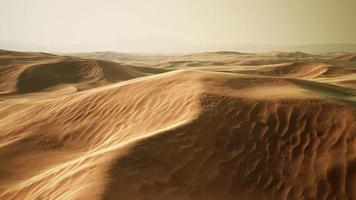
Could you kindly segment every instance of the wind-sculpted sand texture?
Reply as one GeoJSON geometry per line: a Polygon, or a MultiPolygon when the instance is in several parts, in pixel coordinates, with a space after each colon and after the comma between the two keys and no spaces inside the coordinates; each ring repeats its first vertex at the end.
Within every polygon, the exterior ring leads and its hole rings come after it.
{"type": "MultiPolygon", "coordinates": [[[[353,81],[354,68],[349,58],[332,55],[317,56],[300,53],[273,53],[262,55],[264,60],[288,57],[288,62],[283,62],[250,66],[230,64],[245,54],[230,52],[222,52],[172,56],[165,62],[161,56],[157,61],[161,66],[154,66],[152,57],[146,65],[131,65],[115,62],[35,53],[1,52],[0,59],[1,70],[0,133],[0,199],[9,200],[57,199],[70,200],[90,199],[95,200],[191,200],[318,199],[356,199],[356,127],[355,88],[344,80],[353,81]],[[169,62],[185,59],[183,67],[166,67],[169,62]],[[62,93],[63,84],[82,89],[62,93]],[[197,66],[197,60],[204,61],[211,63],[203,66],[197,66]],[[27,78],[25,83],[19,84],[26,75],[34,78],[27,78]],[[337,63],[340,58],[348,64],[337,63]],[[307,60],[295,61],[302,58],[307,60]]],[[[254,59],[259,60],[257,53],[254,59]]],[[[144,62],[141,58],[137,63],[144,62]]]]}

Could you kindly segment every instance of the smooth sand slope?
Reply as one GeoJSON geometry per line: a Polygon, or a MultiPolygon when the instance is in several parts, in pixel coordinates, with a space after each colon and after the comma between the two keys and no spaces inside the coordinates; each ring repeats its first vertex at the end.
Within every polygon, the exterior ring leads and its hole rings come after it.
{"type": "Polygon", "coordinates": [[[235,64],[244,60],[241,53],[225,52],[173,56],[164,61],[158,58],[159,66],[141,65],[131,65],[107,61],[34,53],[0,52],[2,94],[0,104],[0,199],[9,200],[57,199],[70,200],[175,200],[326,199],[356,199],[356,91],[351,84],[342,82],[347,78],[351,82],[353,74],[352,59],[340,67],[332,55],[314,56],[297,53],[274,53],[263,55],[247,55],[248,59],[260,60],[260,65],[247,66],[235,64]],[[25,90],[19,88],[24,73],[36,78],[26,79],[25,90]],[[167,67],[167,63],[185,60],[175,65],[185,65],[167,67]],[[281,56],[280,61],[265,65],[265,60],[276,60],[281,56]],[[63,87],[84,88],[63,92],[63,87]],[[204,60],[211,64],[195,64],[204,60]],[[68,80],[73,76],[80,78],[68,80]]]}

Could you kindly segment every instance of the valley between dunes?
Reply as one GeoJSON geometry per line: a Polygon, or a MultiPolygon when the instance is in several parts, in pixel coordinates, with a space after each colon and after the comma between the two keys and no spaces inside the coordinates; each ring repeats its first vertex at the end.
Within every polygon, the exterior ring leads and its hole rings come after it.
{"type": "Polygon", "coordinates": [[[229,200],[290,199],[356,199],[356,53],[333,53],[322,55],[313,55],[300,52],[274,52],[262,54],[253,54],[233,52],[215,52],[181,55],[147,55],[104,52],[64,55],[30,52],[17,52],[0,50],[0,200],[229,200]]]}

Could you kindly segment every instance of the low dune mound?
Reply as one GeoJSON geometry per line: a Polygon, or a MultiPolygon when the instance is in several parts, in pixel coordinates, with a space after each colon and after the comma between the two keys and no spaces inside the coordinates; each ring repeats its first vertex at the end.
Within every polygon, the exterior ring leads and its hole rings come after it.
{"type": "Polygon", "coordinates": [[[197,61],[184,60],[180,61],[170,61],[162,63],[160,63],[159,67],[164,68],[177,69],[194,68],[203,67],[220,66],[218,65],[222,66],[226,64],[226,62],[212,61],[197,61]]]}
{"type": "Polygon", "coordinates": [[[352,73],[354,74],[350,74],[339,76],[323,78],[319,78],[318,81],[320,82],[324,82],[336,85],[340,85],[352,88],[356,88],[356,73],[352,73]]]}
{"type": "Polygon", "coordinates": [[[159,66],[161,62],[165,62],[171,60],[169,59],[173,57],[176,55],[156,54],[152,54],[130,53],[122,53],[106,51],[104,52],[79,53],[65,54],[63,55],[65,55],[77,57],[85,59],[89,59],[104,60],[108,61],[117,62],[128,65],[133,66],[152,68],[154,66],[159,66]]]}
{"type": "Polygon", "coordinates": [[[52,55],[45,55],[41,53],[28,53],[8,52],[0,55],[0,59],[3,63],[0,67],[0,89],[2,93],[22,93],[37,92],[56,86],[66,84],[70,84],[76,86],[79,90],[83,89],[131,79],[146,75],[146,74],[135,69],[130,68],[130,66],[108,61],[94,60],[85,60],[77,58],[56,56],[52,55]],[[30,63],[27,59],[31,59],[30,63]]]}
{"type": "Polygon", "coordinates": [[[268,55],[281,58],[298,58],[302,59],[307,58],[315,58],[315,56],[311,54],[306,53],[298,51],[292,52],[286,52],[274,51],[266,54],[268,55]]]}
{"type": "Polygon", "coordinates": [[[293,63],[274,64],[270,65],[266,65],[255,67],[239,69],[233,70],[237,73],[268,76],[281,77],[299,78],[310,79],[320,78],[339,77],[356,73],[356,68],[351,68],[334,65],[328,63],[312,62],[291,62],[293,63]]]}
{"type": "Polygon", "coordinates": [[[356,161],[356,111],[351,102],[341,100],[353,95],[353,91],[343,91],[343,87],[331,87],[327,84],[283,78],[227,74],[189,70],[180,70],[172,72],[119,83],[44,101],[29,101],[25,102],[6,100],[0,103],[0,163],[0,199],[65,199],[70,200],[87,199],[160,200],[211,199],[215,200],[250,199],[352,199],[356,197],[353,187],[356,183],[355,165],[356,161]]]}
{"type": "Polygon", "coordinates": [[[345,53],[341,55],[339,55],[337,56],[332,59],[332,60],[337,61],[345,61],[352,62],[356,62],[356,53],[345,53]]]}
{"type": "Polygon", "coordinates": [[[327,68],[329,69],[319,77],[340,77],[349,75],[353,75],[356,74],[356,68],[346,67],[331,65],[327,68]]]}
{"type": "Polygon", "coordinates": [[[269,52],[271,53],[259,54],[252,54],[249,56],[244,58],[239,61],[239,65],[258,66],[273,64],[297,63],[304,62],[313,62],[317,63],[322,62],[322,59],[321,59],[317,56],[300,52],[269,52]]]}
{"type": "Polygon", "coordinates": [[[251,74],[269,76],[283,77],[300,78],[314,78],[318,77],[322,75],[328,71],[329,67],[328,65],[323,63],[305,62],[292,62],[294,63],[281,64],[273,65],[257,68],[250,70],[243,70],[237,71],[244,74],[251,74]]]}
{"type": "MultiPolygon", "coordinates": [[[[289,62],[297,62],[302,61],[315,60],[315,58],[310,56],[303,56],[298,54],[277,52],[264,54],[245,53],[233,52],[221,52],[213,52],[199,53],[184,55],[177,55],[166,61],[173,62],[173,61],[182,62],[194,62],[211,63],[211,65],[236,65],[255,66],[271,64],[281,64],[289,62]]],[[[162,62],[163,66],[166,62],[162,62]]]]}
{"type": "Polygon", "coordinates": [[[329,56],[329,60],[332,64],[333,63],[344,66],[351,68],[355,68],[356,66],[356,53],[347,53],[343,52],[345,53],[341,53],[334,55],[329,56]]]}

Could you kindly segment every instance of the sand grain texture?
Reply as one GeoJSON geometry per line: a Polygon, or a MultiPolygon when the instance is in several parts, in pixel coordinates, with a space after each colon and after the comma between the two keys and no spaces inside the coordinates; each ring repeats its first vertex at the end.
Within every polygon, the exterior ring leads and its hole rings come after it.
{"type": "Polygon", "coordinates": [[[45,54],[2,51],[0,57],[0,199],[9,200],[59,199],[68,200],[79,200],[83,199],[102,200],[183,200],[318,199],[356,199],[356,118],[355,99],[356,91],[352,84],[354,71],[352,55],[327,56],[317,56],[298,52],[290,53],[276,52],[261,55],[232,52],[218,52],[160,57],[115,56],[112,52],[102,60],[91,54],[88,60],[83,53],[78,57],[45,54]]]}

